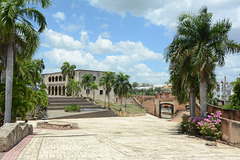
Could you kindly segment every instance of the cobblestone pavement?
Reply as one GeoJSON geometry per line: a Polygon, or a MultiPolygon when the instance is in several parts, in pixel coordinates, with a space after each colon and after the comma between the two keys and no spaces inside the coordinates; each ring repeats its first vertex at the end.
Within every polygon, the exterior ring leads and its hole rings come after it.
{"type": "MultiPolygon", "coordinates": [[[[50,159],[55,160],[59,159],[84,160],[142,160],[175,159],[185,159],[189,160],[196,159],[219,159],[234,160],[240,159],[240,149],[219,143],[215,146],[207,146],[205,140],[177,133],[176,129],[179,124],[180,123],[172,122],[166,119],[159,119],[149,115],[138,117],[120,117],[98,118],[72,119],[60,120],[65,121],[78,123],[80,129],[72,130],[58,130],[36,129],[33,131],[38,133],[21,152],[17,160],[31,160],[40,159],[45,160],[50,159]]],[[[37,121],[29,121],[35,126],[37,121]]]]}

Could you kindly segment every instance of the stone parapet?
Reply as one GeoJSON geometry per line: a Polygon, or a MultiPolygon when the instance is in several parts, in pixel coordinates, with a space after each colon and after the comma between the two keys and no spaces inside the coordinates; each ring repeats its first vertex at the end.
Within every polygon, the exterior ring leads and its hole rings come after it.
{"type": "Polygon", "coordinates": [[[121,117],[131,117],[144,116],[146,115],[146,112],[142,113],[129,113],[125,111],[114,111],[114,113],[121,117]]]}
{"type": "Polygon", "coordinates": [[[235,143],[240,144],[240,122],[238,121],[236,121],[224,118],[221,118],[221,130],[223,134],[222,136],[222,140],[226,141],[230,143],[237,144],[235,143]]]}
{"type": "Polygon", "coordinates": [[[5,123],[0,129],[0,152],[4,152],[9,150],[10,149],[19,142],[30,133],[32,133],[32,126],[27,124],[28,123],[20,123],[22,124],[16,123],[5,123]]]}

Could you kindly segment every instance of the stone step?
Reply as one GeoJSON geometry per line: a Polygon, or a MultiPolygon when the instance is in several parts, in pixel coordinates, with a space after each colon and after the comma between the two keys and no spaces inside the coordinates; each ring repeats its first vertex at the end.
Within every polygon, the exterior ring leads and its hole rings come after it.
{"type": "MultiPolygon", "coordinates": [[[[73,101],[72,100],[70,99],[66,100],[62,99],[57,99],[59,100],[49,100],[49,103],[58,103],[67,102],[71,102],[73,101]]],[[[90,102],[86,100],[73,99],[75,100],[73,100],[74,102],[90,102]]]]}
{"type": "Polygon", "coordinates": [[[109,110],[103,110],[105,111],[92,112],[84,113],[84,114],[80,112],[79,114],[68,115],[64,115],[56,117],[57,116],[53,117],[49,117],[46,119],[68,119],[83,118],[92,118],[107,117],[118,117],[118,115],[116,115],[113,111],[109,110]]]}
{"type": "MultiPolygon", "coordinates": [[[[63,106],[70,105],[73,103],[71,102],[67,103],[69,102],[65,102],[63,103],[50,103],[49,106],[63,106]]],[[[91,103],[87,102],[75,102],[72,104],[77,105],[96,105],[94,103],[90,102],[91,103]]]]}
{"type": "MultiPolygon", "coordinates": [[[[81,107],[84,109],[101,109],[102,107],[101,106],[93,105],[86,105],[81,107]]],[[[47,110],[64,110],[65,106],[49,106],[48,105],[47,110]]]]}
{"type": "MultiPolygon", "coordinates": [[[[50,99],[72,99],[72,97],[70,96],[61,96],[57,97],[53,96],[55,97],[47,97],[50,99]]],[[[74,99],[84,99],[86,98],[80,97],[74,97],[74,99]]]]}

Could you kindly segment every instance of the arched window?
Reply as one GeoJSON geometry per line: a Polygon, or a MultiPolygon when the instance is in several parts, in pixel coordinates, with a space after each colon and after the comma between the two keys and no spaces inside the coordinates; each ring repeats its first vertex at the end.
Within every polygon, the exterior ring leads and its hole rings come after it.
{"type": "Polygon", "coordinates": [[[54,82],[54,75],[52,78],[52,82],[54,82]]]}
{"type": "MultiPolygon", "coordinates": [[[[51,89],[49,85],[48,90],[48,95],[52,94],[51,93],[51,89]]],[[[51,79],[51,78],[50,77],[50,79],[51,79]]]]}
{"type": "Polygon", "coordinates": [[[65,86],[63,86],[63,94],[65,97],[65,86]]]}
{"type": "Polygon", "coordinates": [[[51,82],[51,77],[49,77],[49,82],[51,82]]]}
{"type": "Polygon", "coordinates": [[[58,76],[56,76],[55,79],[56,83],[58,80],[58,76]]]}
{"type": "Polygon", "coordinates": [[[52,86],[52,95],[54,95],[54,86],[52,86]]]}
{"type": "Polygon", "coordinates": [[[61,86],[59,86],[59,95],[61,95],[61,86]]]}
{"type": "Polygon", "coordinates": [[[59,81],[62,81],[62,76],[59,76],[59,81]]]}
{"type": "Polygon", "coordinates": [[[55,86],[55,95],[57,95],[57,86],[55,86]]]}

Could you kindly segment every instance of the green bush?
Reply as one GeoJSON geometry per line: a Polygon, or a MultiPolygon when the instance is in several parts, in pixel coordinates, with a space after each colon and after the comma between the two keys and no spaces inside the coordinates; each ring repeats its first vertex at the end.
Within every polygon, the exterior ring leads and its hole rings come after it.
{"type": "Polygon", "coordinates": [[[82,106],[78,105],[69,105],[65,107],[65,112],[69,112],[73,111],[76,112],[80,112],[80,110],[82,106]]]}

